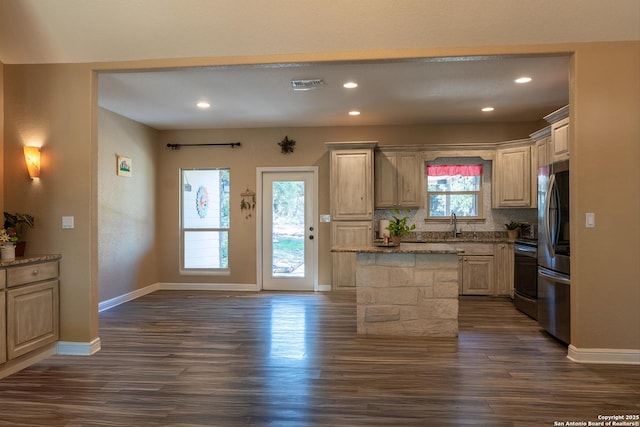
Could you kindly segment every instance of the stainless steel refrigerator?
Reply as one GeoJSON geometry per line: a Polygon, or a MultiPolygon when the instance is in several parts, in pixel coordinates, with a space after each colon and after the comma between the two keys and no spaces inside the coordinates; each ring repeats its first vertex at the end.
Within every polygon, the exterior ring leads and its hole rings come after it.
{"type": "Polygon", "coordinates": [[[537,320],[544,329],[559,340],[568,344],[570,340],[570,246],[569,223],[569,161],[567,160],[538,168],[538,220],[539,224],[538,235],[538,309],[537,320]]]}

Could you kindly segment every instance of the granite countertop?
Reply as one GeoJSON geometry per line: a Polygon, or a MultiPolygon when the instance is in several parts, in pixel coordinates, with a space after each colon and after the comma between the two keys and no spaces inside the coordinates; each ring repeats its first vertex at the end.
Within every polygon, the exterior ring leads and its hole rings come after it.
{"type": "Polygon", "coordinates": [[[456,255],[462,252],[454,246],[450,244],[440,243],[414,243],[404,242],[397,246],[376,246],[372,245],[338,246],[332,248],[331,252],[346,252],[369,253],[395,253],[418,254],[452,254],[456,255]]]}
{"type": "Polygon", "coordinates": [[[479,237],[475,238],[471,237],[457,237],[455,238],[452,237],[448,238],[423,239],[407,240],[402,240],[403,243],[413,243],[417,244],[434,243],[444,243],[448,244],[463,243],[513,243],[514,241],[507,238],[497,237],[479,237]]]}
{"type": "Polygon", "coordinates": [[[451,232],[422,232],[418,231],[412,233],[401,241],[409,243],[445,243],[449,244],[462,243],[506,243],[513,242],[513,240],[508,239],[506,232],[499,231],[481,232],[476,232],[476,233],[465,231],[459,233],[456,237],[452,237],[451,232]]]}
{"type": "Polygon", "coordinates": [[[46,254],[42,255],[34,255],[23,257],[16,257],[15,260],[9,261],[0,261],[0,268],[16,266],[25,264],[43,262],[49,261],[53,261],[61,259],[61,255],[57,254],[46,254]]]}

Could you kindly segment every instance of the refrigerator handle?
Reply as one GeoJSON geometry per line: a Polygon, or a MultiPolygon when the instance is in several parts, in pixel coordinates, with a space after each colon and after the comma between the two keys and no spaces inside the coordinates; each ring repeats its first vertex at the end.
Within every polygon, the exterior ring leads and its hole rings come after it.
{"type": "Polygon", "coordinates": [[[543,215],[543,223],[544,227],[545,243],[547,247],[547,250],[551,257],[555,256],[554,246],[551,239],[550,220],[550,210],[551,198],[553,195],[553,191],[555,184],[555,174],[551,174],[546,193],[545,197],[543,215]]]}
{"type": "Polygon", "coordinates": [[[570,280],[571,279],[548,273],[539,269],[538,272],[539,275],[553,282],[558,283],[569,285],[570,285],[570,280]]]}

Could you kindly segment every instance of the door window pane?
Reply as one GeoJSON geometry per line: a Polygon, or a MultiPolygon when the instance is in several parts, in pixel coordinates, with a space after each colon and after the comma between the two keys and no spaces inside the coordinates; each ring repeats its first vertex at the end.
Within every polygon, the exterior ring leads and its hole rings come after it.
{"type": "Polygon", "coordinates": [[[304,263],[305,255],[304,251],[305,221],[305,190],[304,181],[274,181],[272,187],[273,198],[272,203],[273,208],[272,217],[272,269],[274,277],[304,277],[304,263]]]}

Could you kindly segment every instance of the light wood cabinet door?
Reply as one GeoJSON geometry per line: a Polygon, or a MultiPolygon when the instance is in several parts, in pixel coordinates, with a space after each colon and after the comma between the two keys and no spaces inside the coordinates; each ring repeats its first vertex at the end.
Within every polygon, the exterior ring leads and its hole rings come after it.
{"type": "Polygon", "coordinates": [[[6,342],[6,293],[3,289],[0,293],[0,363],[5,363],[7,359],[6,342]]]}
{"type": "Polygon", "coordinates": [[[497,243],[495,246],[494,256],[495,266],[495,296],[505,296],[514,297],[514,245],[511,243],[497,243]]]}
{"type": "Polygon", "coordinates": [[[417,153],[413,153],[397,152],[396,157],[397,181],[398,207],[409,208],[419,208],[422,204],[422,169],[419,163],[420,157],[417,153]]]}
{"type": "Polygon", "coordinates": [[[494,285],[493,281],[494,273],[494,257],[487,255],[468,255],[460,257],[460,274],[462,286],[461,287],[462,295],[493,295],[494,291],[494,285]]]}
{"type": "Polygon", "coordinates": [[[373,149],[353,149],[351,150],[331,150],[331,209],[333,220],[364,220],[373,218],[373,149]]]}
{"type": "Polygon", "coordinates": [[[531,207],[532,203],[532,181],[531,146],[522,146],[497,150],[496,157],[493,169],[493,189],[492,200],[494,208],[523,207],[531,207]]]}
{"type": "Polygon", "coordinates": [[[538,168],[542,166],[547,166],[550,162],[551,138],[547,137],[536,141],[537,162],[536,163],[538,168]]]}
{"type": "Polygon", "coordinates": [[[379,151],[375,153],[375,204],[376,208],[418,208],[422,206],[422,179],[419,153],[413,152],[385,152],[379,151]]]}
{"type": "Polygon", "coordinates": [[[569,159],[569,118],[565,118],[555,123],[552,124],[551,136],[552,144],[552,152],[553,162],[569,159]]]}
{"type": "Polygon", "coordinates": [[[7,355],[9,360],[13,359],[43,346],[57,341],[59,334],[58,328],[59,302],[59,285],[57,279],[9,289],[6,293],[7,327],[7,355]]]}
{"type": "MultiPolygon", "coordinates": [[[[366,245],[368,246],[373,244],[373,229],[371,221],[338,221],[332,223],[332,246],[343,246],[366,245]]],[[[332,285],[333,289],[355,288],[356,253],[332,253],[332,285]]]]}
{"type": "Polygon", "coordinates": [[[397,183],[396,160],[395,153],[381,152],[375,152],[375,170],[374,174],[375,178],[375,207],[380,208],[392,208],[396,207],[397,201],[397,183]]]}

